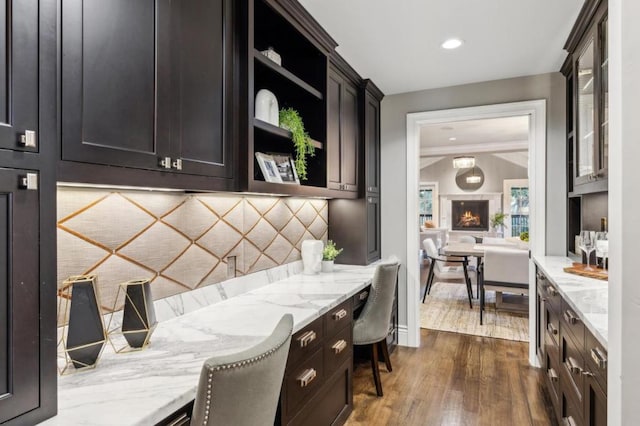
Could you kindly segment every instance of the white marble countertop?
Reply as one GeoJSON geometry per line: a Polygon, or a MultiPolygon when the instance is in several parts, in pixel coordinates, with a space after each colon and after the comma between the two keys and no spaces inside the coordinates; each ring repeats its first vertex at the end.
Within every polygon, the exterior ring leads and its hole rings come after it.
{"type": "Polygon", "coordinates": [[[608,327],[608,282],[567,273],[562,269],[573,264],[573,260],[566,257],[556,256],[534,256],[534,260],[548,279],[556,285],[563,297],[581,318],[586,326],[601,344],[607,347],[608,327]]]}
{"type": "Polygon", "coordinates": [[[41,424],[66,426],[73,425],[153,425],[194,399],[199,375],[204,361],[210,357],[244,350],[269,335],[283,314],[290,313],[294,316],[294,333],[370,284],[376,266],[336,266],[336,272],[310,276],[296,275],[172,319],[160,322],[152,336],[150,345],[146,350],[115,355],[110,346],[106,347],[97,368],[59,377],[58,392],[58,415],[41,424]]]}

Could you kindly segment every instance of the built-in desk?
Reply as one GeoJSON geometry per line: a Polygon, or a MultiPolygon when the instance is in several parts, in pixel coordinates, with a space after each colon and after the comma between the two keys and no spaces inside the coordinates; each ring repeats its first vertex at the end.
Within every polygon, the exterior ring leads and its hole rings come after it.
{"type": "Polygon", "coordinates": [[[292,313],[295,334],[343,303],[351,300],[372,282],[375,266],[336,266],[336,272],[311,276],[297,275],[160,323],[152,337],[150,347],[142,351],[115,355],[108,346],[96,369],[59,377],[58,396],[59,402],[58,415],[42,424],[63,426],[74,425],[153,425],[180,409],[194,399],[199,375],[204,361],[211,356],[241,351],[255,344],[271,333],[283,314],[292,313]]]}

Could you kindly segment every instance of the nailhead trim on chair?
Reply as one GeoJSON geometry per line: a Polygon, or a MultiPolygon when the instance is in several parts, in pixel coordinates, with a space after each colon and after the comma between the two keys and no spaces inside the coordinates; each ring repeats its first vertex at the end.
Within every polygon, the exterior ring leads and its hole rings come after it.
{"type": "Polygon", "coordinates": [[[213,378],[214,372],[225,370],[241,368],[254,364],[268,357],[277,351],[289,338],[292,333],[292,329],[290,331],[285,339],[277,345],[269,350],[255,357],[230,364],[226,364],[214,367],[207,367],[209,372],[208,374],[207,393],[203,423],[206,426],[209,417],[212,394],[213,378]]]}

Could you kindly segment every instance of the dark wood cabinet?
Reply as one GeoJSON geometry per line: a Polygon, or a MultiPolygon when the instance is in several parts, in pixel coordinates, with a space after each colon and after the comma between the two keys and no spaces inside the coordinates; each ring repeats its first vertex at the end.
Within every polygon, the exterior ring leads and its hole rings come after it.
{"type": "Polygon", "coordinates": [[[20,151],[37,152],[38,148],[39,125],[38,120],[38,69],[39,61],[38,54],[39,0],[14,1],[10,0],[0,0],[0,21],[3,25],[0,38],[0,148],[20,151]]]}
{"type": "Polygon", "coordinates": [[[327,148],[328,188],[344,191],[358,192],[360,137],[359,104],[359,95],[358,84],[360,77],[335,53],[331,58],[327,96],[328,111],[327,136],[327,148]]]}
{"type": "MultiPolygon", "coordinates": [[[[232,125],[233,41],[232,30],[233,4],[230,0],[173,2],[150,0],[132,2],[123,0],[105,2],[82,0],[63,0],[61,19],[62,74],[61,79],[62,111],[62,160],[152,170],[160,170],[228,179],[232,177],[233,150],[231,142],[235,132],[232,125]]],[[[82,181],[82,173],[61,178],[82,181]]]]}
{"type": "Polygon", "coordinates": [[[609,63],[608,50],[608,25],[607,2],[600,0],[590,0],[585,2],[580,14],[565,45],[565,49],[569,54],[561,70],[567,78],[567,128],[569,192],[575,194],[583,194],[608,191],[608,160],[609,154],[608,119],[608,67],[609,63]]]}
{"type": "Polygon", "coordinates": [[[379,194],[381,181],[380,164],[380,103],[384,95],[371,80],[367,79],[362,84],[363,90],[362,125],[363,131],[364,163],[364,170],[365,190],[366,194],[371,195],[379,194]]]}
{"type": "Polygon", "coordinates": [[[548,280],[539,269],[536,273],[538,299],[538,322],[536,339],[538,358],[545,372],[547,389],[555,411],[559,424],[602,426],[607,424],[607,351],[587,328],[580,317],[560,294],[555,285],[548,280]]]}
{"type": "Polygon", "coordinates": [[[0,168],[0,239],[3,243],[0,247],[0,424],[40,407],[40,344],[39,340],[40,328],[40,295],[39,222],[39,192],[37,188],[39,177],[37,172],[30,170],[17,170],[0,168]],[[29,190],[24,180],[28,180],[29,190]]]}
{"type": "Polygon", "coordinates": [[[370,263],[380,259],[381,255],[381,211],[380,198],[372,195],[366,197],[366,228],[367,261],[370,263]]]}
{"type": "Polygon", "coordinates": [[[352,371],[353,359],[352,327],[353,320],[353,302],[350,298],[293,335],[275,424],[290,425],[314,425],[343,424],[353,409],[352,371]]]}

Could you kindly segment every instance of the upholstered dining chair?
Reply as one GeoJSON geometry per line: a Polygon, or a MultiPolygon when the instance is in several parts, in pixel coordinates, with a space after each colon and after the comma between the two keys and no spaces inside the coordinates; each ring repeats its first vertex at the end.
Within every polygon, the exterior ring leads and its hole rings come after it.
{"type": "Polygon", "coordinates": [[[220,425],[249,426],[274,424],[291,338],[293,319],[291,314],[286,314],[281,319],[270,336],[253,347],[238,353],[213,357],[206,360],[202,369],[196,395],[191,424],[207,426],[220,425]]]}
{"type": "Polygon", "coordinates": [[[378,265],[373,278],[370,293],[360,315],[354,323],[353,328],[353,345],[369,345],[371,349],[371,364],[377,395],[382,398],[383,393],[379,370],[379,350],[381,351],[388,372],[393,371],[389,356],[386,339],[388,335],[399,265],[397,262],[378,265]]]}
{"type": "MultiPolygon", "coordinates": [[[[471,257],[473,258],[469,259],[468,270],[469,271],[475,272],[476,276],[476,294],[479,298],[480,290],[480,259],[471,257]]],[[[464,235],[459,238],[460,243],[472,244],[476,245],[478,241],[476,237],[469,235],[464,235]]]]}
{"type": "Polygon", "coordinates": [[[485,251],[481,274],[480,295],[480,325],[483,325],[483,314],[485,302],[485,291],[492,290],[496,292],[496,306],[498,306],[501,292],[523,294],[528,295],[529,283],[529,254],[527,250],[498,247],[487,247],[485,251]]]}
{"type": "Polygon", "coordinates": [[[450,280],[461,280],[466,284],[470,308],[473,308],[472,299],[473,295],[471,281],[468,274],[468,258],[465,256],[449,256],[445,258],[440,257],[433,242],[426,238],[423,243],[427,256],[430,260],[430,268],[427,278],[425,291],[422,302],[424,303],[426,299],[426,295],[429,294],[432,285],[435,278],[450,280]],[[445,266],[444,263],[453,263],[460,266],[445,266]]]}

